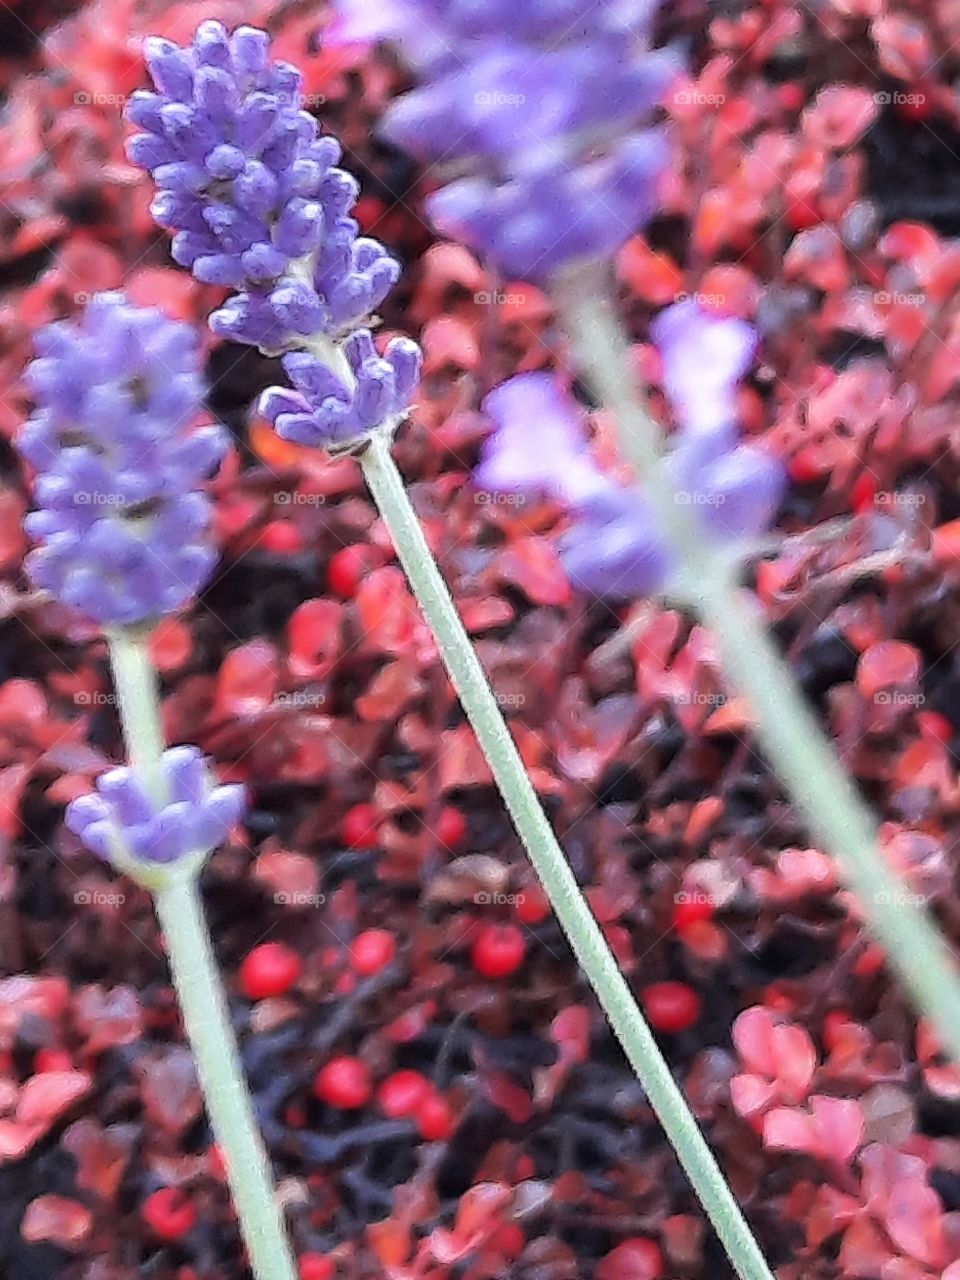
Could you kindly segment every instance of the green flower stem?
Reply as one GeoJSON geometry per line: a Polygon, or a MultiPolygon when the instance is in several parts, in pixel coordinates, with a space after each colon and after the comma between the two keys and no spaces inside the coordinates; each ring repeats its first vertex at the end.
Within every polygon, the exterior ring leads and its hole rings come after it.
{"type": "MultiPolygon", "coordinates": [[[[197,879],[206,855],[167,867],[145,867],[121,853],[114,861],[152,892],[166,947],[167,956],[213,1132],[223,1156],[241,1230],[255,1280],[296,1280],[296,1272],[267,1158],[244,1081],[243,1071],[224,993],[203,914],[197,879]]],[[[145,635],[119,630],[110,632],[108,638],[124,733],[133,767],[160,801],[164,800],[161,758],[164,748],[155,675],[145,635]]]]}
{"type": "Polygon", "coordinates": [[[723,1244],[741,1280],[773,1280],[765,1260],[646,1023],[552,831],[446,585],[435,562],[391,454],[388,436],[375,436],[360,457],[363,471],[422,611],[435,636],[439,651],[522,841],[579,962],[723,1244]]]}
{"type": "MultiPolygon", "coordinates": [[[[869,811],[797,687],[789,667],[780,657],[752,600],[738,590],[734,570],[703,535],[690,506],[678,503],[662,468],[644,491],[671,543],[682,559],[679,582],[684,596],[715,635],[730,683],[749,703],[756,719],[758,737],[793,801],[858,898],[871,929],[887,951],[890,963],[951,1056],[960,1061],[960,984],[953,956],[925,910],[915,905],[915,896],[880,855],[877,829],[869,811]]],[[[641,476],[655,474],[663,434],[640,399],[634,381],[628,344],[611,301],[607,282],[595,269],[561,280],[555,294],[585,371],[599,397],[616,416],[623,451],[641,476]]]]}

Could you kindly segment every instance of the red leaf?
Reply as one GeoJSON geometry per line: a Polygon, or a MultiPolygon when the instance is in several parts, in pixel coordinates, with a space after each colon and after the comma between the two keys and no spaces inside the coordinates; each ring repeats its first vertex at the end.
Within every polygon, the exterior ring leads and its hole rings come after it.
{"type": "Polygon", "coordinates": [[[16,1113],[17,1122],[24,1125],[40,1125],[45,1129],[49,1127],[91,1088],[92,1080],[85,1072],[69,1070],[43,1073],[32,1077],[24,1084],[19,1097],[16,1113]]]}
{"type": "Polygon", "coordinates": [[[572,594],[571,588],[558,554],[553,544],[544,537],[532,536],[513,542],[500,556],[498,566],[500,574],[505,581],[518,587],[535,605],[564,605],[570,601],[572,594]]]}

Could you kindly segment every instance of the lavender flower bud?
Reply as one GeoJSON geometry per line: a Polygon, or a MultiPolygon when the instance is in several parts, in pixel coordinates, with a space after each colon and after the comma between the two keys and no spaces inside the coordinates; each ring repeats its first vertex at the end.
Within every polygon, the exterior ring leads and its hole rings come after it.
{"type": "Polygon", "coordinates": [[[418,345],[407,338],[393,338],[381,356],[377,353],[369,330],[357,330],[343,343],[345,360],[344,376],[338,376],[325,362],[306,352],[291,353],[283,358],[284,368],[296,391],[273,387],[263,394],[259,411],[272,422],[281,438],[305,445],[340,448],[349,447],[380,428],[390,429],[409,407],[420,374],[421,354],[418,345]]]}
{"type": "Polygon", "coordinates": [[[193,854],[206,853],[220,845],[245,812],[246,798],[242,785],[214,786],[208,763],[197,747],[183,746],[163,752],[161,773],[165,800],[160,805],[152,799],[131,767],[117,767],[98,778],[95,792],[77,799],[66,808],[65,825],[96,855],[109,861],[117,850],[146,864],[169,864],[193,854]]]}
{"type": "Polygon", "coordinates": [[[208,541],[209,502],[197,489],[223,458],[227,442],[219,427],[194,428],[203,395],[199,350],[192,330],[153,309],[132,307],[120,293],[97,294],[78,322],[54,324],[40,331],[35,344],[39,354],[26,371],[37,405],[18,441],[18,449],[38,472],[35,488],[38,510],[26,518],[26,528],[41,543],[28,557],[27,568],[35,584],[105,625],[134,624],[177,609],[201,587],[216,564],[217,554],[208,541]]]}

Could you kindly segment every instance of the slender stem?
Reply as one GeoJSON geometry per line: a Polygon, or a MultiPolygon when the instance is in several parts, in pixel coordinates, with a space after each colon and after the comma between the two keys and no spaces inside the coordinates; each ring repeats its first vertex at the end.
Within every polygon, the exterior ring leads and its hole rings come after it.
{"type": "Polygon", "coordinates": [[[515,826],[575,954],[721,1240],[741,1280],[773,1280],[764,1258],[646,1023],[552,831],[446,585],[441,576],[393,460],[387,435],[374,436],[360,460],[367,481],[422,611],[435,636],[442,657],[469,720],[484,751],[515,826]]]}
{"type": "MultiPolygon", "coordinates": [[[[212,1128],[224,1158],[237,1215],[256,1280],[295,1280],[296,1274],[265,1151],[253,1113],[219,975],[202,912],[197,878],[205,857],[201,854],[172,867],[154,868],[139,864],[120,848],[113,860],[125,871],[151,890],[167,949],[167,955],[212,1128]]],[[[165,745],[160,721],[156,679],[145,635],[118,629],[107,634],[129,759],[159,805],[166,802],[161,760],[165,745]]]]}
{"type": "Polygon", "coordinates": [[[141,777],[151,794],[160,803],[164,801],[161,759],[165,746],[159,711],[159,696],[156,672],[149,654],[148,638],[139,632],[118,628],[107,633],[109,649],[124,736],[131,764],[141,777]]]}
{"type": "Polygon", "coordinates": [[[155,893],[155,903],[166,944],[168,958],[212,1128],[225,1161],[233,1197],[254,1276],[259,1280],[295,1280],[296,1273],[267,1159],[244,1082],[244,1075],[204,917],[195,876],[176,878],[155,893]]]}
{"type": "MultiPolygon", "coordinates": [[[[880,855],[877,827],[831,744],[799,692],[788,665],[781,659],[753,604],[739,592],[728,561],[721,559],[703,534],[691,507],[677,502],[662,467],[644,493],[683,561],[681,578],[685,593],[717,638],[730,683],[749,701],[756,719],[758,736],[797,808],[857,894],[870,927],[886,949],[892,965],[948,1051],[960,1061],[960,981],[950,950],[916,897],[880,855]]],[[[580,357],[595,390],[617,418],[622,450],[641,475],[654,475],[662,433],[643,404],[635,387],[627,341],[611,304],[605,281],[594,271],[561,281],[555,293],[580,357]]]]}

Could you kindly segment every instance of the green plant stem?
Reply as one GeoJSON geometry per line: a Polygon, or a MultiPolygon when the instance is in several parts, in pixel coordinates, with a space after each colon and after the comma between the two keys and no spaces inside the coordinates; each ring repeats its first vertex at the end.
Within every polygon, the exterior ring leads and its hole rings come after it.
{"type": "Polygon", "coordinates": [[[773,1280],[762,1254],[643,1017],[553,833],[445,583],[440,574],[390,452],[388,436],[375,436],[359,460],[421,609],[434,634],[441,655],[523,843],[578,960],[726,1250],[741,1280],[773,1280]]]}
{"type": "MultiPolygon", "coordinates": [[[[296,1280],[296,1272],[265,1151],[246,1088],[237,1045],[201,905],[197,878],[206,854],[169,867],[146,867],[120,851],[115,861],[127,873],[151,890],[166,946],[167,956],[211,1125],[223,1157],[240,1226],[255,1280],[296,1280]]],[[[131,764],[160,803],[165,801],[162,773],[163,734],[160,722],[156,678],[145,635],[117,630],[107,634],[123,727],[131,764]]]]}
{"type": "Polygon", "coordinates": [[[244,1075],[202,909],[196,877],[189,875],[177,878],[155,892],[155,905],[166,944],[169,962],[212,1128],[226,1165],[233,1197],[254,1276],[259,1280],[295,1280],[296,1273],[266,1155],[244,1081],[244,1075]]]}
{"type": "Polygon", "coordinates": [[[662,468],[656,470],[662,433],[643,403],[634,383],[629,347],[611,301],[606,279],[597,271],[587,271],[559,282],[555,295],[580,358],[597,395],[616,416],[622,451],[641,476],[657,475],[644,492],[682,563],[679,581],[684,595],[715,635],[730,684],[749,702],[756,720],[758,737],[792,800],[858,897],[870,927],[885,948],[892,966],[949,1053],[960,1062],[960,980],[949,948],[910,890],[883,859],[875,823],[830,742],[801,695],[788,665],[782,660],[762,622],[755,601],[739,591],[730,561],[721,558],[701,529],[690,506],[677,502],[662,468]]]}

